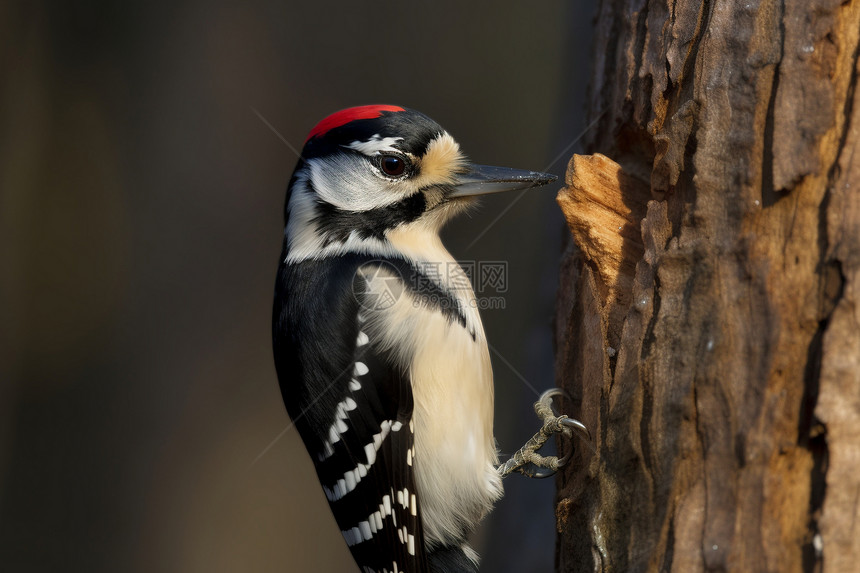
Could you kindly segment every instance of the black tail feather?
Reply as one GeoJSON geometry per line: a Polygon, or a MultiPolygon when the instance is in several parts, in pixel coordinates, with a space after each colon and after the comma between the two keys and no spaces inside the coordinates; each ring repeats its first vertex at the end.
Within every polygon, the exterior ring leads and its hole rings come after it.
{"type": "MultiPolygon", "coordinates": [[[[462,547],[442,547],[429,552],[429,562],[431,573],[478,573],[478,565],[466,552],[462,547]]],[[[474,554],[470,549],[469,553],[474,554]]]]}

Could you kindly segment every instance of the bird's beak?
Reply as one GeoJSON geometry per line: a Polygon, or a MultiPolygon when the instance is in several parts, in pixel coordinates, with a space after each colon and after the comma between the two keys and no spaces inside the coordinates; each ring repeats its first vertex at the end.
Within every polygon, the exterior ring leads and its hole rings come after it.
{"type": "Polygon", "coordinates": [[[509,191],[521,190],[544,185],[555,181],[557,176],[545,173],[499,167],[479,165],[470,165],[468,171],[457,176],[457,181],[452,187],[452,191],[448,193],[448,197],[464,197],[509,191]]]}

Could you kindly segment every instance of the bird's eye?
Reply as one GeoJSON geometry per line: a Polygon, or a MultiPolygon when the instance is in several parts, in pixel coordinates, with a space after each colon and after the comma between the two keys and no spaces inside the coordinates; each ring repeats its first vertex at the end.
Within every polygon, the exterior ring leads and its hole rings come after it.
{"type": "Polygon", "coordinates": [[[403,175],[406,170],[406,161],[402,158],[395,155],[382,155],[379,160],[379,166],[382,172],[387,175],[393,177],[398,177],[403,175]]]}

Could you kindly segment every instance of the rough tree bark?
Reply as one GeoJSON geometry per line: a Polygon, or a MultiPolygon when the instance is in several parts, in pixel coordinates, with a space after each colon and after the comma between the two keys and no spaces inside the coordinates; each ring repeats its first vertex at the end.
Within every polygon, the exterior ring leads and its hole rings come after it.
{"type": "Polygon", "coordinates": [[[557,483],[558,571],[857,571],[860,566],[860,119],[860,92],[857,88],[860,0],[603,0],[596,18],[596,44],[589,113],[600,120],[586,149],[594,155],[573,157],[559,200],[574,238],[563,260],[556,324],[558,382],[574,399],[565,409],[593,430],[596,454],[582,447],[557,483]]]}

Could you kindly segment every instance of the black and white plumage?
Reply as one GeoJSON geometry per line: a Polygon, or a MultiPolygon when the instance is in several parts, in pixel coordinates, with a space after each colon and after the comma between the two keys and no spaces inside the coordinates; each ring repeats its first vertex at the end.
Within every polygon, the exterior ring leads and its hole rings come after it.
{"type": "Polygon", "coordinates": [[[393,106],[366,106],[344,110],[324,119],[309,135],[288,189],[284,243],[276,284],[273,324],[275,362],[286,407],[309,452],[334,515],[358,565],[365,571],[477,571],[477,557],[465,544],[466,537],[503,493],[493,432],[493,387],[489,353],[472,289],[437,235],[444,222],[473,202],[473,195],[544,184],[555,178],[544,174],[470,165],[451,136],[435,122],[418,112],[393,106]],[[445,273],[431,272],[444,264],[445,273]]]}

